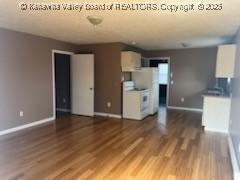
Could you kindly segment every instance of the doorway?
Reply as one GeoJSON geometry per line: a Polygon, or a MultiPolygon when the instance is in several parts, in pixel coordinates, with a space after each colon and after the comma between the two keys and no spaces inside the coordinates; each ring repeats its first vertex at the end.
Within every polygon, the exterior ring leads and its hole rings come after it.
{"type": "Polygon", "coordinates": [[[71,114],[87,116],[94,116],[94,54],[75,54],[71,52],[56,50],[52,50],[52,67],[53,101],[53,116],[56,120],[56,115],[71,114]]]}
{"type": "Polygon", "coordinates": [[[55,79],[55,102],[56,108],[55,113],[57,117],[67,115],[69,115],[71,111],[71,88],[70,81],[71,83],[70,74],[71,70],[70,69],[70,65],[71,55],[63,52],[55,52],[54,55],[54,63],[55,75],[54,73],[55,79]]]}
{"type": "Polygon", "coordinates": [[[150,58],[149,61],[149,65],[150,67],[154,67],[158,68],[159,74],[158,82],[159,84],[159,106],[162,107],[168,107],[169,91],[169,81],[170,63],[170,58],[166,57],[168,58],[163,57],[165,58],[159,57],[161,58],[150,58]]]}

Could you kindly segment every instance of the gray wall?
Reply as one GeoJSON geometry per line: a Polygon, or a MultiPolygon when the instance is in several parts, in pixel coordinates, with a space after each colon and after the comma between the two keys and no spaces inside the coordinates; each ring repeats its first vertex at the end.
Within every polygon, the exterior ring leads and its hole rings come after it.
{"type": "Polygon", "coordinates": [[[52,49],[71,51],[76,51],[77,46],[57,41],[50,39],[3,29],[0,29],[0,84],[1,82],[0,91],[0,130],[11,128],[43,119],[48,118],[53,116],[52,91],[52,49]],[[24,111],[24,117],[20,118],[19,113],[20,109],[24,111]]]}
{"type": "Polygon", "coordinates": [[[122,91],[121,78],[122,74],[121,69],[121,51],[127,51],[129,50],[139,52],[143,52],[142,49],[131,46],[121,43],[102,43],[98,44],[94,44],[80,45],[79,48],[78,53],[94,53],[95,55],[95,105],[94,103],[95,112],[99,112],[106,113],[121,115],[122,113],[122,91]],[[107,102],[111,102],[111,106],[109,109],[107,106],[107,102]]]}
{"type": "Polygon", "coordinates": [[[202,93],[208,88],[212,88],[215,84],[215,70],[216,60],[217,48],[197,48],[193,49],[172,50],[154,51],[150,51],[145,53],[145,57],[170,57],[170,68],[173,73],[173,78],[174,84],[170,86],[169,106],[174,106],[181,107],[202,109],[203,104],[202,93]],[[185,102],[180,101],[182,97],[185,98],[185,102]]]}
{"type": "Polygon", "coordinates": [[[121,114],[121,51],[124,50],[140,50],[139,49],[120,43],[92,44],[93,45],[74,45],[46,38],[4,29],[0,29],[0,82],[4,85],[0,87],[0,130],[11,128],[51,117],[53,112],[52,95],[52,54],[51,50],[54,49],[77,52],[80,53],[95,53],[95,111],[99,112],[115,114],[121,114]],[[24,117],[19,117],[19,111],[24,111],[24,117]],[[107,102],[111,102],[112,106],[108,109],[107,102]]]}
{"type": "Polygon", "coordinates": [[[175,106],[180,106],[194,108],[202,108],[202,101],[201,94],[206,88],[214,85],[214,77],[216,53],[216,48],[196,49],[161,51],[152,51],[146,52],[141,49],[133,47],[120,43],[95,44],[89,45],[74,45],[46,38],[8,30],[0,29],[0,88],[0,130],[6,129],[33,122],[39,120],[51,117],[53,112],[52,97],[52,57],[51,50],[54,49],[84,53],[95,53],[95,111],[114,114],[121,114],[121,50],[131,50],[140,52],[146,56],[171,56],[171,68],[174,73],[174,84],[170,92],[170,105],[175,106]],[[24,111],[24,117],[20,118],[19,113],[20,109],[24,111]],[[181,96],[186,98],[185,103],[180,103],[181,96]],[[112,108],[107,108],[107,102],[112,102],[112,108]]]}
{"type": "Polygon", "coordinates": [[[95,53],[95,89],[94,108],[95,112],[107,113],[121,115],[121,43],[104,43],[102,44],[96,44],[80,45],[79,48],[78,53],[95,53]],[[107,106],[107,102],[111,102],[111,106],[109,109],[107,106]]]}
{"type": "Polygon", "coordinates": [[[232,87],[233,87],[232,92],[233,94],[232,99],[231,112],[231,116],[232,124],[230,125],[230,129],[229,129],[233,142],[239,165],[240,165],[240,151],[239,153],[238,148],[240,141],[240,29],[237,34],[236,40],[237,46],[237,51],[235,69],[235,77],[233,78],[232,87]]]}

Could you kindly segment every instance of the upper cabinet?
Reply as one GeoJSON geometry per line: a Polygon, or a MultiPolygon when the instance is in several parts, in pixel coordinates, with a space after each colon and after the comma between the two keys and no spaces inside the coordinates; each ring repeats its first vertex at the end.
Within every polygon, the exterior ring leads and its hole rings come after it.
{"type": "Polygon", "coordinates": [[[135,52],[129,51],[125,51],[121,53],[121,62],[122,72],[131,72],[141,70],[141,54],[135,52]]]}
{"type": "Polygon", "coordinates": [[[216,71],[216,77],[219,78],[233,78],[234,76],[234,68],[235,62],[236,50],[236,46],[235,44],[232,44],[228,45],[222,45],[218,46],[217,58],[216,71]]]}

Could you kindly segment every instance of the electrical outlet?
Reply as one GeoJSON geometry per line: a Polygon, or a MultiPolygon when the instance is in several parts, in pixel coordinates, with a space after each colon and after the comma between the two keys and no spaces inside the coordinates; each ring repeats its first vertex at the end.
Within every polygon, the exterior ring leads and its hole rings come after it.
{"type": "Polygon", "coordinates": [[[19,114],[20,117],[23,117],[24,116],[24,112],[22,111],[20,111],[19,114]]]}
{"type": "Polygon", "coordinates": [[[172,79],[170,83],[173,85],[174,83],[174,81],[172,79]]]}
{"type": "Polygon", "coordinates": [[[111,106],[111,102],[108,102],[107,105],[108,108],[112,107],[111,106]]]}
{"type": "Polygon", "coordinates": [[[183,98],[181,98],[181,102],[184,102],[186,100],[183,98]]]}

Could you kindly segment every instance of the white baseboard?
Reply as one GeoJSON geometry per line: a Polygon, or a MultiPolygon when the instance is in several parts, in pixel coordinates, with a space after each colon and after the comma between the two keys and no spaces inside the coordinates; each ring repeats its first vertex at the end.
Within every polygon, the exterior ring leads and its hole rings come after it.
{"type": "Polygon", "coordinates": [[[240,168],[238,164],[237,159],[234,148],[231,136],[229,134],[228,139],[229,149],[231,160],[233,170],[233,174],[234,180],[240,180],[240,168]]]}
{"type": "Polygon", "coordinates": [[[15,132],[28,128],[42,124],[55,120],[54,116],[53,118],[52,116],[51,118],[49,118],[41,120],[27,124],[23,125],[8,129],[0,131],[0,136],[1,136],[15,132]]]}
{"type": "Polygon", "coordinates": [[[204,127],[205,132],[206,131],[210,131],[223,133],[228,134],[228,130],[226,129],[227,130],[221,129],[212,128],[204,127]]]}
{"type": "Polygon", "coordinates": [[[200,112],[204,112],[203,111],[202,109],[192,108],[181,107],[171,106],[166,107],[169,109],[181,110],[188,111],[200,112]]]}
{"type": "Polygon", "coordinates": [[[60,108],[56,108],[56,111],[65,112],[71,112],[71,110],[69,109],[60,108]]]}
{"type": "Polygon", "coordinates": [[[108,114],[108,116],[113,118],[117,118],[121,119],[123,117],[121,115],[113,114],[108,114]]]}
{"type": "Polygon", "coordinates": [[[94,115],[98,116],[102,116],[107,117],[117,118],[121,119],[123,117],[120,115],[115,114],[103,113],[99,112],[95,112],[94,115]]]}
{"type": "Polygon", "coordinates": [[[106,113],[94,112],[94,115],[97,116],[102,116],[107,117],[109,115],[106,113]]]}

